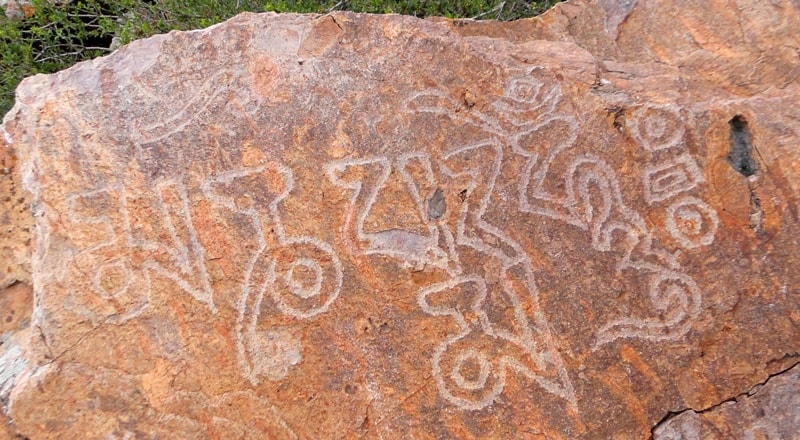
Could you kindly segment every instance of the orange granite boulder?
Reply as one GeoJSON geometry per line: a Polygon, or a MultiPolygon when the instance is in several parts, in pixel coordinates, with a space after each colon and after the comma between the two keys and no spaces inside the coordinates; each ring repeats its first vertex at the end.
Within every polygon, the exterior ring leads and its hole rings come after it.
{"type": "MultiPolygon", "coordinates": [[[[17,90],[17,104],[4,120],[3,228],[0,241],[0,327],[0,404],[8,435],[40,438],[641,438],[699,432],[729,422],[708,412],[765,381],[798,385],[786,371],[800,360],[800,153],[797,148],[800,128],[800,7],[789,0],[738,5],[734,2],[600,2],[565,2],[539,18],[509,23],[436,20],[338,13],[323,16],[244,14],[205,30],[155,36],[54,75],[29,77],[17,90]]],[[[795,412],[769,425],[781,433],[800,427],[795,412]]],[[[757,404],[743,403],[738,411],[757,413],[757,404]]]]}

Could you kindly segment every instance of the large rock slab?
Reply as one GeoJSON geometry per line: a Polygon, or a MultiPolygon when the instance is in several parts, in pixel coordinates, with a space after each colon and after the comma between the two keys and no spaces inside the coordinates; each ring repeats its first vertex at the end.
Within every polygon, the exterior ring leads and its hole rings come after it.
{"type": "MultiPolygon", "coordinates": [[[[5,153],[14,167],[1,184],[25,186],[31,214],[10,220],[2,238],[4,296],[25,318],[10,316],[0,352],[0,400],[11,433],[38,438],[643,438],[670,414],[714,408],[797,363],[800,344],[798,155],[800,13],[792,1],[709,5],[705,2],[577,2],[560,5],[540,18],[505,24],[339,13],[323,16],[245,14],[206,30],[153,37],[60,73],[26,79],[4,124],[5,153]],[[35,222],[31,243],[25,224],[35,222]]],[[[12,196],[3,202],[13,214],[22,203],[12,196]]]]}

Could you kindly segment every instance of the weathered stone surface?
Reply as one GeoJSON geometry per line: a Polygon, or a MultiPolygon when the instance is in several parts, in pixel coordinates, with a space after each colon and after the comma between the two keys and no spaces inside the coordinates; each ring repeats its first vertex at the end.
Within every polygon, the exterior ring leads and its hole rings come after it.
{"type": "Polygon", "coordinates": [[[30,256],[33,221],[29,208],[29,202],[27,194],[21,187],[19,179],[15,179],[13,173],[17,166],[17,159],[12,149],[6,143],[3,138],[0,143],[0,289],[7,287],[17,282],[30,284],[30,256]]]}
{"type": "Polygon", "coordinates": [[[246,14],[202,32],[174,33],[133,43],[111,56],[24,82],[4,126],[35,221],[34,241],[26,249],[21,218],[1,252],[14,258],[5,285],[33,285],[34,297],[16,294],[32,315],[5,333],[0,355],[0,398],[12,432],[32,438],[264,438],[643,438],[670,413],[712,408],[797,363],[800,343],[798,164],[800,14],[793,3],[682,2],[679,17],[669,2],[578,3],[562,4],[541,18],[506,24],[343,14],[312,16],[246,14]]]}
{"type": "Polygon", "coordinates": [[[790,370],[769,380],[766,384],[758,386],[732,401],[728,401],[702,413],[698,413],[690,410],[679,414],[665,422],[654,431],[654,439],[680,439],[691,438],[714,439],[793,439],[798,437],[798,428],[800,424],[800,366],[796,366],[790,370]]]}

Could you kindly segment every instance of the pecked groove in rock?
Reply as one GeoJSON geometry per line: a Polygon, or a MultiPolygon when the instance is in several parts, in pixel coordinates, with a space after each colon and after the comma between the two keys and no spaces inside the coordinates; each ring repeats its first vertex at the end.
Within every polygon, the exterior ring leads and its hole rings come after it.
{"type": "Polygon", "coordinates": [[[6,150],[19,160],[2,185],[25,185],[35,228],[33,243],[18,252],[6,278],[33,284],[29,323],[5,334],[0,356],[15,373],[3,382],[3,410],[16,432],[29,438],[167,436],[222,438],[518,438],[643,438],[670,408],[704,408],[749,389],[777,368],[769,361],[799,350],[798,229],[797,83],[798,11],[789,1],[710,9],[703,1],[680,4],[686,18],[672,19],[670,2],[577,2],[564,3],[539,18],[511,23],[481,23],[339,13],[323,16],[245,14],[206,30],[164,35],[132,43],[109,56],[54,74],[26,79],[4,124],[6,150]]]}

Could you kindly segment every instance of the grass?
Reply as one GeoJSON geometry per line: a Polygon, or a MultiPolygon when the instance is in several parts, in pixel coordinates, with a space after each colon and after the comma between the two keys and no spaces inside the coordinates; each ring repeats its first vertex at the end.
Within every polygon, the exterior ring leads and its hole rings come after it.
{"type": "Polygon", "coordinates": [[[0,115],[5,114],[13,105],[15,88],[24,77],[39,73],[52,73],[69,67],[76,63],[112,52],[115,48],[133,40],[172,30],[186,30],[206,27],[218,23],[244,11],[259,12],[271,11],[280,12],[324,13],[336,10],[375,13],[397,13],[420,17],[441,16],[452,18],[466,18],[510,20],[539,15],[560,0],[523,1],[519,0],[491,1],[473,0],[283,0],[266,2],[251,0],[72,0],[63,1],[33,0],[18,17],[13,19],[0,14],[0,115]]]}

